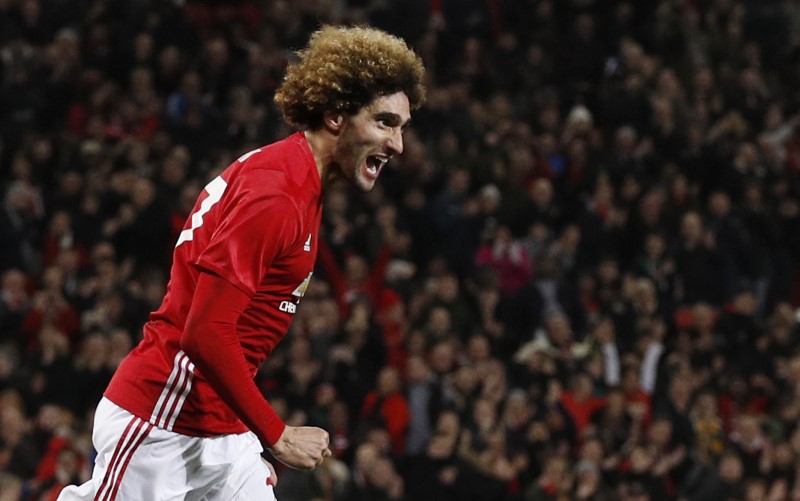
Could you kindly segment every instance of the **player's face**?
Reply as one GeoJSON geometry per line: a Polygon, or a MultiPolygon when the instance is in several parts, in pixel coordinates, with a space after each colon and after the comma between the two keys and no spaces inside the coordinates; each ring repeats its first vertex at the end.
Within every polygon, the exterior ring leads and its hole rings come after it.
{"type": "Polygon", "coordinates": [[[340,135],[334,151],[334,161],[338,168],[339,174],[364,192],[372,189],[383,167],[392,156],[401,154],[403,150],[403,133],[410,119],[410,106],[406,93],[398,92],[394,94],[376,97],[372,102],[362,108],[355,114],[347,117],[342,127],[340,135]]]}

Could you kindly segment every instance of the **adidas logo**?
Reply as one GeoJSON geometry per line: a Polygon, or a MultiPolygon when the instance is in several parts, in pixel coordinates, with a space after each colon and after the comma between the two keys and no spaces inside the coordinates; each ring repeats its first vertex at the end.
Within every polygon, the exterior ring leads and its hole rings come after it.
{"type": "Polygon", "coordinates": [[[304,251],[309,252],[311,249],[311,242],[312,236],[310,233],[303,247],[304,251]]]}

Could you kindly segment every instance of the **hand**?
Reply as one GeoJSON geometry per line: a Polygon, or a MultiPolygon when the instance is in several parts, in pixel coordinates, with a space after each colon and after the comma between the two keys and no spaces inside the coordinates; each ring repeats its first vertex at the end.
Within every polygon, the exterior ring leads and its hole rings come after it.
{"type": "Polygon", "coordinates": [[[331,456],[331,452],[329,448],[329,434],[325,430],[314,427],[297,427],[287,426],[279,439],[270,449],[273,456],[280,461],[290,467],[297,469],[310,470],[321,464],[324,458],[331,456]]]}
{"type": "Polygon", "coordinates": [[[278,483],[278,478],[274,467],[272,464],[262,457],[262,462],[266,465],[270,472],[269,483],[271,486],[276,487],[278,483]]]}

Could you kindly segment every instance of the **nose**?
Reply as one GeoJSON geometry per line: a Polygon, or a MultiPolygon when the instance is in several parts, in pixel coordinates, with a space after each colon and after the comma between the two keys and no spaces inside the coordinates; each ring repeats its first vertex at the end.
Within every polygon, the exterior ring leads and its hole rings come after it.
{"type": "Polygon", "coordinates": [[[387,148],[394,154],[398,155],[402,154],[403,150],[403,134],[402,130],[398,127],[393,129],[386,143],[387,148]]]}

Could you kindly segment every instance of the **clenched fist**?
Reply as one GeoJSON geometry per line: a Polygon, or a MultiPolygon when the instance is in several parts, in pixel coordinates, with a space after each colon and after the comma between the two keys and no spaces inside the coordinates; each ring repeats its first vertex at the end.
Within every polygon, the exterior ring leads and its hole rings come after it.
{"type": "Polygon", "coordinates": [[[297,427],[287,426],[278,441],[269,450],[275,458],[288,466],[296,469],[309,470],[321,464],[324,458],[331,456],[331,452],[329,448],[329,435],[327,431],[316,427],[297,427]]]}

